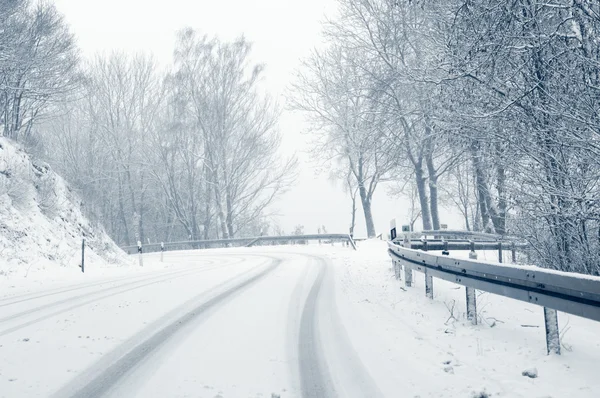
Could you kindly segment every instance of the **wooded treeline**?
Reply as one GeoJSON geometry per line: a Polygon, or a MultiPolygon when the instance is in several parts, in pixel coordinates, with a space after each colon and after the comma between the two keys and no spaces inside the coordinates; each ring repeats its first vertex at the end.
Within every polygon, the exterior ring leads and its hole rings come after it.
{"type": "Polygon", "coordinates": [[[54,6],[50,3],[25,0],[0,0],[0,125],[3,135],[20,142],[31,152],[46,159],[82,195],[88,215],[101,222],[114,240],[121,245],[133,245],[139,240],[146,242],[223,238],[260,234],[268,225],[269,206],[293,178],[294,161],[279,158],[278,106],[260,87],[264,67],[250,60],[251,44],[242,37],[230,42],[200,35],[191,29],[182,30],[177,36],[172,65],[160,68],[150,55],[109,54],[87,62],[80,59],[75,39],[54,6]]]}
{"type": "Polygon", "coordinates": [[[463,215],[466,229],[522,236],[530,242],[535,253],[532,260],[546,267],[596,274],[600,271],[600,210],[598,193],[600,172],[599,142],[600,134],[600,3],[583,0],[339,0],[339,13],[324,24],[326,47],[315,50],[299,71],[293,104],[313,118],[317,152],[337,168],[339,177],[349,183],[351,193],[358,191],[371,237],[373,233],[370,199],[379,181],[393,180],[408,197],[415,193],[423,229],[438,229],[443,221],[439,209],[440,199],[454,204],[463,215]]]}

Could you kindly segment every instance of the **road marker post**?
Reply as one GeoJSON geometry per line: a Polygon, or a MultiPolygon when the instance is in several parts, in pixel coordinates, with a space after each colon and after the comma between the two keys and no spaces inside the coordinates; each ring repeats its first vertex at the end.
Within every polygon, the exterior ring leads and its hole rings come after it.
{"type": "Polygon", "coordinates": [[[397,236],[396,224],[396,220],[395,218],[390,220],[390,240],[395,240],[397,236]]]}
{"type": "Polygon", "coordinates": [[[82,251],[81,264],[80,266],[83,274],[85,271],[85,263],[84,265],[85,259],[85,238],[83,238],[82,241],[82,251]]]}
{"type": "Polygon", "coordinates": [[[139,266],[142,267],[143,267],[143,261],[142,254],[143,248],[142,250],[142,245],[141,241],[137,241],[138,247],[139,266]]]}

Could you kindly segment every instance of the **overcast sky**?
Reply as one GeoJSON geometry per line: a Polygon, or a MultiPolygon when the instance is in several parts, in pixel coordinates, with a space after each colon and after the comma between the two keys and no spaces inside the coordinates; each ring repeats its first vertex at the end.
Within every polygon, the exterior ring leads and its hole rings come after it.
{"type": "MultiPolygon", "coordinates": [[[[185,27],[191,27],[203,33],[219,36],[224,39],[232,39],[242,34],[254,43],[253,56],[255,61],[266,64],[265,87],[285,106],[284,92],[293,78],[294,71],[299,67],[300,59],[308,55],[309,51],[320,44],[321,20],[335,11],[335,0],[233,0],[225,1],[189,0],[54,0],[78,39],[78,43],[85,57],[117,50],[132,52],[152,52],[161,65],[168,65],[173,51],[176,31],[185,27]]],[[[300,161],[300,175],[294,186],[275,204],[279,214],[278,223],[289,233],[297,223],[304,225],[307,233],[316,232],[319,225],[326,225],[328,232],[348,232],[350,220],[350,199],[342,192],[342,184],[330,181],[325,173],[319,174],[306,153],[308,126],[299,114],[284,110],[280,125],[284,138],[284,153],[289,154],[296,153],[300,161]]],[[[377,233],[387,232],[390,218],[397,217],[400,225],[407,218],[406,200],[387,198],[385,186],[380,186],[374,198],[373,211],[377,233]]],[[[366,235],[362,211],[359,207],[356,236],[366,235]]]]}

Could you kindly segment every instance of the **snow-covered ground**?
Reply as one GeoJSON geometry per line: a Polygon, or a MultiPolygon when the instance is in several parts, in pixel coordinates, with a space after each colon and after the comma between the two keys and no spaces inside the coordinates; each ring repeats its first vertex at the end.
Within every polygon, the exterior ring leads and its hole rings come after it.
{"type": "Polygon", "coordinates": [[[127,259],[125,255],[110,238],[99,224],[91,222],[84,215],[84,203],[62,178],[58,175],[45,163],[30,156],[16,142],[0,136],[0,276],[19,279],[26,277],[34,280],[37,271],[50,271],[38,273],[43,281],[50,275],[59,274],[64,277],[81,264],[81,251],[82,239],[86,238],[86,263],[94,268],[126,265],[127,259]]]}
{"type": "Polygon", "coordinates": [[[157,253],[144,255],[144,267],[92,268],[85,274],[63,272],[63,281],[43,282],[44,270],[33,273],[33,278],[11,278],[0,297],[0,397],[72,396],[159,397],[314,397],[596,397],[600,388],[595,366],[600,358],[600,324],[564,314],[559,314],[563,340],[563,356],[546,356],[542,312],[539,307],[484,293],[477,298],[481,324],[474,327],[465,320],[464,288],[435,279],[433,301],[425,298],[422,274],[415,274],[414,287],[404,290],[394,278],[385,242],[362,241],[357,252],[344,247],[327,245],[264,247],[166,253],[162,264],[157,253]],[[523,370],[538,369],[536,379],[522,376],[523,370]]]}

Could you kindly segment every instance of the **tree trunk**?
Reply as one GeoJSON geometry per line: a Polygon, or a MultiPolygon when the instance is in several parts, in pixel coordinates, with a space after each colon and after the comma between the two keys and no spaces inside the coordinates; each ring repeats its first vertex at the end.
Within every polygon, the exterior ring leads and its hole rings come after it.
{"type": "Polygon", "coordinates": [[[359,156],[357,167],[358,165],[357,183],[362,205],[366,223],[367,233],[368,238],[372,238],[375,237],[375,229],[372,215],[371,206],[371,197],[366,188],[364,184],[365,176],[364,178],[363,163],[363,155],[359,156]]]}
{"type": "Polygon", "coordinates": [[[145,238],[143,226],[144,210],[144,202],[145,190],[143,186],[144,179],[144,175],[145,174],[141,173],[141,190],[139,204],[139,220],[138,225],[140,240],[143,243],[145,238]]]}
{"type": "Polygon", "coordinates": [[[349,233],[352,237],[354,236],[354,232],[356,216],[356,192],[354,192],[351,196],[352,201],[351,216],[351,221],[349,233]]]}
{"type": "Polygon", "coordinates": [[[214,185],[215,203],[217,211],[217,215],[221,230],[223,239],[229,239],[228,233],[225,216],[223,210],[221,190],[219,186],[218,178],[214,178],[214,185]]]}
{"type": "Polygon", "coordinates": [[[496,232],[501,235],[506,234],[506,210],[507,206],[506,191],[506,174],[504,166],[504,153],[500,143],[496,143],[497,159],[497,165],[496,169],[497,177],[498,209],[498,219],[496,227],[496,232]]]}
{"type": "Polygon", "coordinates": [[[438,179],[437,171],[434,165],[433,155],[434,151],[435,143],[429,118],[427,114],[424,115],[425,121],[425,159],[429,180],[429,192],[430,194],[429,198],[430,212],[433,230],[440,230],[440,225],[438,203],[438,189],[437,185],[438,179]]]}
{"type": "Polygon", "coordinates": [[[376,236],[375,231],[374,223],[372,215],[371,206],[371,201],[367,194],[367,191],[363,183],[359,183],[359,192],[360,196],[366,223],[367,233],[368,238],[372,238],[376,236]]]}
{"type": "Polygon", "coordinates": [[[131,245],[128,226],[127,219],[125,215],[123,193],[122,181],[119,175],[118,180],[119,202],[119,215],[124,228],[124,235],[123,235],[125,243],[127,246],[131,245]]]}
{"type": "Polygon", "coordinates": [[[479,203],[479,194],[477,193],[475,194],[476,198],[475,197],[476,201],[475,210],[472,216],[473,231],[481,231],[483,230],[481,213],[481,209],[479,203]]]}
{"type": "Polygon", "coordinates": [[[466,231],[471,231],[469,220],[468,212],[468,208],[466,206],[465,208],[465,227],[466,231]]]}
{"type": "Polygon", "coordinates": [[[487,232],[494,232],[490,230],[490,209],[489,207],[490,203],[489,192],[485,175],[481,161],[481,155],[479,149],[479,144],[477,141],[473,141],[471,148],[473,166],[475,173],[475,182],[477,190],[478,202],[478,206],[480,211],[482,223],[482,229],[487,232]]]}
{"type": "Polygon", "coordinates": [[[229,191],[227,188],[226,193],[226,221],[228,232],[230,238],[234,238],[233,213],[232,205],[233,207],[233,205],[229,191]]]}
{"type": "Polygon", "coordinates": [[[487,207],[492,223],[491,228],[489,232],[501,234],[498,230],[500,223],[500,218],[497,211],[494,201],[490,194],[490,190],[488,186],[487,182],[484,182],[484,186],[485,198],[487,207]]]}
{"type": "MultiPolygon", "coordinates": [[[[204,216],[204,240],[208,240],[210,236],[211,217],[212,219],[210,204],[212,194],[211,190],[212,188],[212,184],[208,183],[206,185],[205,215],[204,216]]],[[[210,177],[210,173],[211,174],[207,166],[206,171],[206,181],[211,181],[210,177]]]]}
{"type": "Polygon", "coordinates": [[[423,230],[431,230],[432,228],[430,209],[429,202],[427,194],[426,184],[424,174],[420,163],[415,169],[415,176],[417,188],[421,210],[421,216],[422,220],[423,230]]]}
{"type": "Polygon", "coordinates": [[[131,204],[131,210],[133,213],[134,218],[134,222],[132,223],[132,227],[135,233],[136,239],[142,242],[141,232],[138,228],[140,224],[139,218],[135,218],[140,216],[137,212],[137,208],[135,198],[135,194],[133,186],[131,174],[129,164],[125,168],[125,173],[127,185],[130,194],[131,204]]]}
{"type": "Polygon", "coordinates": [[[205,216],[203,224],[203,238],[204,240],[208,240],[210,236],[210,234],[211,218],[209,214],[210,210],[210,201],[207,200],[207,202],[205,208],[206,213],[205,216]]]}
{"type": "Polygon", "coordinates": [[[429,179],[430,205],[431,214],[432,226],[434,230],[440,230],[440,224],[438,202],[438,190],[437,185],[438,179],[437,172],[434,166],[432,153],[428,153],[426,157],[426,163],[428,171],[429,179]]]}

